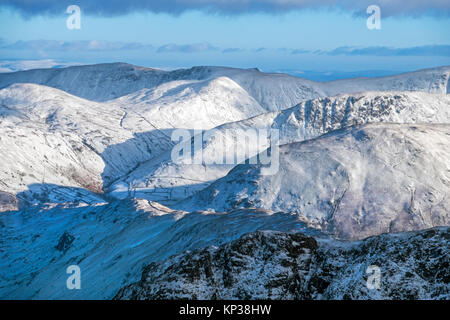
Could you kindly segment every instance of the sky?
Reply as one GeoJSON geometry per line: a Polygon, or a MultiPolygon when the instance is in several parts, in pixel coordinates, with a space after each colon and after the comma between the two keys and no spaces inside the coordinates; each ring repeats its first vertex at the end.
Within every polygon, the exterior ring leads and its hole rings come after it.
{"type": "Polygon", "coordinates": [[[324,79],[348,75],[361,76],[375,76],[450,64],[450,1],[434,0],[425,1],[413,0],[406,1],[388,0],[375,1],[359,0],[260,0],[163,0],[98,1],[94,0],[66,1],[1,0],[0,5],[0,61],[32,60],[49,60],[65,63],[79,63],[126,62],[149,67],[168,69],[185,68],[197,65],[217,65],[247,68],[256,67],[264,71],[289,73],[310,78],[324,79]],[[71,4],[80,7],[80,28],[68,28],[67,21],[72,15],[66,11],[71,4]],[[378,5],[380,12],[380,29],[374,28],[373,11],[366,12],[370,5],[378,5]]]}

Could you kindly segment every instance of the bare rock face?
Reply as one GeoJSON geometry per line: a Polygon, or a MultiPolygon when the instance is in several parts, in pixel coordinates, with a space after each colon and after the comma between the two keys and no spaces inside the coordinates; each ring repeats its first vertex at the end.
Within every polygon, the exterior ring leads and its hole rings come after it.
{"type": "Polygon", "coordinates": [[[1,191],[0,192],[0,212],[11,211],[18,210],[18,202],[17,198],[13,195],[9,193],[1,191]]]}
{"type": "Polygon", "coordinates": [[[59,239],[58,243],[55,248],[59,251],[66,253],[65,252],[70,248],[72,244],[75,239],[75,237],[71,234],[69,232],[65,231],[61,237],[59,239]]]}
{"type": "MultiPolygon", "coordinates": [[[[449,86],[450,66],[381,78],[316,82],[280,74],[267,74],[260,71],[218,67],[208,67],[163,71],[122,64],[103,64],[59,69],[35,70],[0,75],[0,299],[112,299],[296,299],[449,299],[450,153],[450,105],[449,86]],[[225,151],[236,149],[236,160],[248,150],[241,139],[224,145],[238,129],[278,129],[280,134],[278,170],[272,175],[265,175],[262,166],[248,161],[223,165],[207,164],[225,151]],[[173,145],[172,134],[177,129],[203,129],[208,138],[200,147],[204,164],[194,165],[172,162],[173,145]],[[75,264],[82,270],[82,290],[67,290],[67,266],[75,264]],[[370,265],[380,272],[380,288],[369,290],[367,269],[370,265]]],[[[253,144],[248,156],[253,157],[266,150],[270,141],[267,136],[253,144]]]]}
{"type": "Polygon", "coordinates": [[[261,231],[247,234],[236,240],[219,247],[209,247],[205,249],[174,256],[166,260],[148,265],[144,270],[140,281],[123,288],[116,294],[115,299],[450,299],[449,282],[450,278],[448,241],[450,237],[449,227],[407,233],[382,235],[355,242],[338,242],[326,240],[317,240],[299,233],[287,233],[268,231],[261,231]],[[366,273],[368,266],[374,266],[380,270],[380,280],[378,289],[367,285],[370,274],[366,273]]]}

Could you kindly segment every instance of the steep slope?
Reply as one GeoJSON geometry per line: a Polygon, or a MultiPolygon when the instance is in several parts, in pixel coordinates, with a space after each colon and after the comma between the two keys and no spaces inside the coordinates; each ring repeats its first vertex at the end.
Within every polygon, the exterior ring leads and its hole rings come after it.
{"type": "Polygon", "coordinates": [[[262,175],[262,165],[243,164],[236,167],[223,178],[218,180],[202,191],[174,206],[184,210],[211,209],[220,211],[242,207],[254,207],[294,213],[314,226],[343,239],[358,239],[387,232],[414,230],[450,224],[450,205],[450,125],[409,125],[385,123],[356,126],[335,131],[305,142],[282,145],[279,150],[279,170],[273,175],[262,175]]]}
{"type": "Polygon", "coordinates": [[[271,129],[279,130],[280,144],[292,143],[314,138],[324,133],[344,127],[359,124],[379,122],[412,123],[450,123],[450,96],[417,92],[367,92],[353,95],[345,94],[327,98],[322,98],[305,101],[294,107],[278,112],[267,113],[242,121],[225,124],[205,132],[206,139],[201,150],[193,154],[193,158],[202,155],[204,164],[189,164],[173,162],[170,151],[159,157],[144,163],[126,177],[118,181],[110,189],[111,194],[119,198],[128,195],[128,186],[133,185],[133,192],[140,197],[169,204],[187,197],[204,188],[217,179],[226,175],[235,165],[216,164],[212,161],[226,150],[235,150],[239,158],[245,159],[246,153],[251,157],[269,147],[269,137],[260,136],[260,141],[256,144],[250,144],[247,151],[245,145],[239,137],[240,130],[244,131],[260,129],[266,130],[271,129]]]}
{"type": "Polygon", "coordinates": [[[127,200],[104,204],[87,206],[69,207],[60,205],[49,209],[35,208],[0,215],[0,299],[111,299],[122,286],[139,280],[143,266],[151,262],[166,259],[172,255],[211,245],[219,245],[238,238],[242,234],[262,229],[274,229],[283,231],[302,230],[311,235],[319,233],[309,229],[292,215],[262,210],[243,209],[222,213],[197,212],[193,213],[174,211],[161,205],[143,200],[127,200]],[[66,286],[67,277],[66,268],[74,264],[80,266],[82,290],[68,290],[66,286]]]}
{"type": "Polygon", "coordinates": [[[350,299],[354,300],[383,299],[450,299],[448,259],[449,251],[447,244],[450,235],[448,227],[408,233],[383,235],[352,243],[344,243],[325,241],[318,241],[301,233],[261,232],[247,234],[236,240],[219,247],[211,247],[181,254],[160,262],[150,264],[145,268],[140,281],[125,287],[118,292],[114,299],[226,299],[350,299]],[[368,278],[373,272],[366,273],[368,266],[377,266],[380,271],[380,287],[371,289],[367,286],[368,278]]]}

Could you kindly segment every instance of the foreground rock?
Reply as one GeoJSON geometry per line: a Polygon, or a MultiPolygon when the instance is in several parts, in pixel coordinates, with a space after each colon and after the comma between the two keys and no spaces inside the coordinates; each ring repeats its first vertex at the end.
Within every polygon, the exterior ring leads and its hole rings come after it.
{"type": "Polygon", "coordinates": [[[289,233],[262,231],[247,234],[238,239],[219,247],[209,247],[205,249],[174,256],[164,261],[150,264],[145,268],[140,281],[123,288],[116,294],[115,299],[450,299],[450,278],[448,241],[450,237],[449,227],[407,233],[382,235],[355,242],[318,241],[301,233],[289,233]],[[367,285],[368,278],[372,273],[366,274],[367,267],[375,265],[380,268],[380,289],[369,289],[367,285]]]}

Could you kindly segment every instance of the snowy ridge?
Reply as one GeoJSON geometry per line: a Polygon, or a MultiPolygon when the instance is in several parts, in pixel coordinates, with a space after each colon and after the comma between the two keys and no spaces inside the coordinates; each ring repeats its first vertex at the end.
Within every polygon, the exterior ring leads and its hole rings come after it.
{"type": "Polygon", "coordinates": [[[331,132],[315,139],[280,146],[279,171],[273,175],[261,175],[262,165],[241,164],[236,167],[225,176],[191,197],[178,203],[175,208],[186,210],[208,209],[222,211],[234,208],[261,208],[294,213],[314,226],[343,239],[359,239],[383,233],[416,230],[450,224],[450,166],[450,125],[419,124],[415,125],[383,123],[351,127],[331,132]]]}
{"type": "MultiPolygon", "coordinates": [[[[246,148],[240,142],[233,140],[231,136],[239,130],[260,129],[279,129],[280,144],[292,143],[314,138],[327,132],[345,127],[359,124],[381,122],[408,123],[450,123],[450,97],[436,94],[430,94],[418,92],[366,92],[352,95],[346,94],[331,97],[309,100],[291,108],[278,112],[267,113],[241,121],[225,124],[204,133],[210,137],[204,142],[202,151],[204,162],[211,163],[217,154],[223,154],[225,147],[229,149],[235,148],[240,155],[245,156],[246,148]]],[[[133,185],[136,196],[169,204],[187,197],[204,188],[216,180],[226,175],[235,165],[220,164],[185,164],[172,162],[171,153],[168,152],[160,157],[144,163],[110,188],[111,195],[118,197],[126,196],[122,190],[128,191],[126,186],[133,185]]],[[[254,156],[268,147],[269,143],[268,139],[256,145],[249,145],[250,156],[254,156]]]]}
{"type": "Polygon", "coordinates": [[[450,67],[448,66],[434,68],[426,69],[395,75],[376,78],[365,78],[345,79],[333,81],[325,83],[328,95],[334,95],[338,93],[349,93],[365,91],[372,91],[376,90],[381,91],[421,91],[440,94],[449,94],[449,87],[450,67]]]}
{"type": "Polygon", "coordinates": [[[138,134],[132,130],[119,125],[124,112],[119,108],[82,99],[53,88],[30,84],[16,84],[0,91],[0,149],[3,156],[2,169],[0,173],[0,190],[16,194],[22,192],[31,193],[29,198],[25,193],[21,198],[26,202],[64,202],[83,197],[69,196],[78,192],[87,193],[102,193],[103,183],[107,184],[112,180],[133,169],[136,165],[169,148],[170,144],[160,133],[138,134]],[[78,188],[77,190],[68,190],[67,197],[42,200],[41,195],[46,196],[51,185],[78,188]],[[46,184],[47,190],[40,191],[46,184]]]}
{"type": "Polygon", "coordinates": [[[254,69],[241,69],[222,67],[196,67],[171,71],[166,71],[130,65],[123,63],[93,65],[79,66],[57,69],[38,69],[4,74],[0,74],[0,88],[16,83],[34,83],[53,87],[83,98],[96,101],[105,101],[120,97],[146,88],[150,89],[167,82],[181,80],[203,80],[221,77],[228,77],[244,89],[264,108],[268,111],[276,111],[291,107],[302,101],[320,97],[330,96],[342,93],[353,93],[367,91],[381,91],[385,90],[404,91],[420,91],[443,94],[447,93],[450,66],[421,70],[414,72],[391,76],[371,79],[361,78],[328,82],[316,82],[281,74],[264,73],[254,69]]]}
{"type": "Polygon", "coordinates": [[[61,68],[75,65],[79,65],[79,63],[64,62],[60,62],[50,59],[45,59],[43,60],[14,60],[6,61],[4,60],[0,61],[0,72],[14,72],[28,70],[32,69],[53,68],[61,68]]]}
{"type": "Polygon", "coordinates": [[[80,66],[74,66],[66,68],[56,69],[37,69],[4,74],[0,74],[0,87],[6,87],[15,83],[31,83],[44,85],[65,91],[69,93],[89,100],[102,101],[113,99],[146,87],[152,87],[162,81],[158,79],[163,76],[166,72],[157,70],[138,67],[122,63],[114,63],[110,64],[104,64],[80,66]]]}
{"type": "MultiPolygon", "coordinates": [[[[199,81],[172,81],[158,86],[152,89],[143,89],[107,103],[116,105],[131,113],[138,113],[159,129],[185,128],[190,129],[209,129],[228,122],[238,121],[264,113],[265,109],[243,89],[233,81],[225,76],[217,78],[199,81]]],[[[127,126],[128,116],[123,123],[127,126]]],[[[135,120],[130,126],[135,124],[135,120]]]]}

